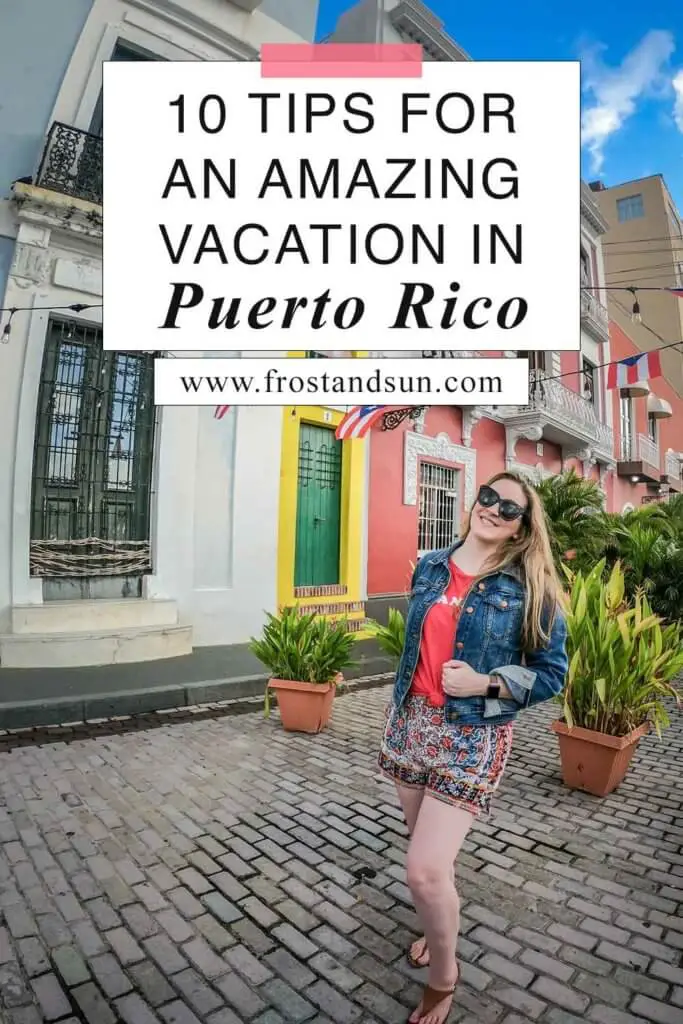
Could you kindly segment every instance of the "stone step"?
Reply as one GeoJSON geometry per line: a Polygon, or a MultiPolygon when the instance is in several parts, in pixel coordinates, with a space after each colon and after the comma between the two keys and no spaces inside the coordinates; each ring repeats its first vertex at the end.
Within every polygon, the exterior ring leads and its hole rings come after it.
{"type": "Polygon", "coordinates": [[[97,666],[150,661],[192,654],[192,626],[175,624],[72,632],[18,633],[0,635],[0,668],[63,668],[81,666],[97,666]]]}
{"type": "Polygon", "coordinates": [[[11,633],[16,634],[40,634],[83,633],[112,630],[178,625],[178,613],[176,601],[167,599],[149,599],[132,598],[124,599],[49,601],[42,604],[14,606],[11,610],[11,633]]]}

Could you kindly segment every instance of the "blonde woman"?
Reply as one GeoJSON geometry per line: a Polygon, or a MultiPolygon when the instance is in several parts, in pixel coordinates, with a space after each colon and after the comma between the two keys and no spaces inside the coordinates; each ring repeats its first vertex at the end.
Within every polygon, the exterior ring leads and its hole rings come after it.
{"type": "Polygon", "coordinates": [[[551,698],[562,689],[567,669],[565,621],[560,610],[561,589],[554,567],[543,508],[535,491],[522,477],[507,472],[496,475],[480,489],[463,538],[451,548],[424,555],[413,574],[406,624],[406,639],[395,682],[379,757],[379,768],[395,782],[411,837],[407,857],[407,880],[424,934],[407,954],[412,966],[430,968],[421,1003],[410,1017],[411,1024],[445,1024],[459,975],[456,957],[460,902],[454,880],[454,863],[476,815],[488,812],[511,750],[513,722],[519,711],[551,698]]]}

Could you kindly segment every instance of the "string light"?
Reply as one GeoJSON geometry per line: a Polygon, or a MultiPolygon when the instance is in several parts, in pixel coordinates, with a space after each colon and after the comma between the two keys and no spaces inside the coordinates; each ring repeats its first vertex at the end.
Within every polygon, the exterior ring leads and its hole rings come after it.
{"type": "Polygon", "coordinates": [[[12,318],[18,310],[15,308],[11,308],[9,317],[3,328],[0,338],[0,342],[3,344],[8,344],[10,340],[12,318]]]}
{"type": "MultiPolygon", "coordinates": [[[[10,312],[10,317],[19,312],[49,311],[53,312],[68,311],[79,313],[87,310],[103,308],[103,303],[74,303],[67,305],[43,305],[19,307],[0,307],[0,313],[10,312]]],[[[683,290],[672,286],[638,286],[622,284],[618,285],[602,285],[587,284],[580,287],[580,291],[595,292],[605,291],[609,292],[618,291],[634,293],[638,291],[646,291],[665,292],[675,294],[683,290]]]]}
{"type": "Polygon", "coordinates": [[[633,301],[631,317],[632,322],[638,323],[642,323],[642,317],[639,304],[637,298],[637,291],[635,287],[629,289],[633,296],[633,301]]]}
{"type": "Polygon", "coordinates": [[[9,316],[0,333],[0,343],[4,344],[8,344],[10,340],[12,321],[16,313],[23,312],[46,311],[56,312],[65,311],[80,313],[90,309],[101,309],[103,304],[73,303],[65,306],[48,305],[17,307],[0,307],[0,313],[8,312],[9,316]]]}
{"type": "MultiPolygon", "coordinates": [[[[662,344],[653,351],[662,351],[679,348],[683,353],[683,341],[667,343],[663,337],[643,321],[636,295],[638,291],[653,291],[676,292],[680,290],[667,287],[655,287],[637,288],[633,286],[590,286],[587,290],[626,291],[633,295],[633,303],[630,315],[633,322],[637,322],[659,340],[662,344]]],[[[10,307],[0,307],[0,313],[8,311],[9,317],[0,335],[0,343],[7,344],[10,339],[12,319],[16,313],[42,310],[54,312],[67,311],[79,313],[92,309],[102,309],[103,303],[93,304],[77,303],[63,306],[48,305],[44,306],[10,307]]],[[[583,375],[583,369],[577,369],[550,376],[544,375],[543,381],[559,380],[569,376],[583,375]]],[[[620,362],[620,360],[612,360],[605,363],[595,365],[593,369],[597,370],[607,368],[620,362]]],[[[616,303],[625,314],[629,313],[626,307],[615,298],[616,303]]],[[[162,358],[178,358],[173,352],[165,352],[162,358]]]]}

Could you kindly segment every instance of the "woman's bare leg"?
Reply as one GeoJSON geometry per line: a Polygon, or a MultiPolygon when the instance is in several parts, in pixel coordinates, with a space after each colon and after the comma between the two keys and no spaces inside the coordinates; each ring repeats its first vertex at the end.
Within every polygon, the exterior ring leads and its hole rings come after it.
{"type": "Polygon", "coordinates": [[[397,784],[396,789],[410,835],[412,836],[425,793],[425,788],[416,788],[404,786],[397,784]]]}
{"type": "MultiPolygon", "coordinates": [[[[417,819],[425,794],[425,790],[402,786],[397,784],[397,791],[410,836],[412,837],[417,819]]],[[[424,935],[412,944],[409,951],[410,962],[420,967],[426,967],[429,963],[429,953],[424,935]]]]}
{"type": "MultiPolygon", "coordinates": [[[[425,793],[425,789],[416,789],[397,785],[397,791],[410,835],[412,836],[425,793]]],[[[411,962],[418,967],[429,967],[430,956],[426,938],[422,936],[410,946],[409,954],[411,962]]],[[[451,872],[452,884],[455,888],[455,876],[454,865],[452,865],[451,872]]]]}
{"type": "MultiPolygon", "coordinates": [[[[451,805],[434,797],[427,793],[420,806],[408,850],[407,865],[407,880],[424,933],[429,951],[429,985],[436,989],[445,990],[452,989],[457,980],[457,968],[455,956],[460,914],[459,898],[453,883],[453,865],[475,817],[463,808],[451,805]]],[[[450,1010],[451,998],[446,998],[425,1016],[420,1005],[410,1019],[413,1024],[444,1024],[450,1010]]]]}

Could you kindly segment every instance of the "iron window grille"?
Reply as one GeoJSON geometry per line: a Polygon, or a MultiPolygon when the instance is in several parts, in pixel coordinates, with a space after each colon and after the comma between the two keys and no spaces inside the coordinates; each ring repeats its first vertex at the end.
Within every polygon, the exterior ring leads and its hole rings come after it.
{"type": "Polygon", "coordinates": [[[447,547],[456,541],[458,536],[457,479],[457,469],[422,461],[419,468],[418,527],[418,557],[429,551],[447,547]]]}
{"type": "Polygon", "coordinates": [[[71,578],[142,575],[151,571],[150,516],[155,419],[153,396],[153,356],[147,353],[103,351],[101,327],[55,318],[48,325],[39,390],[35,436],[31,514],[30,566],[31,576],[71,578]]]}

